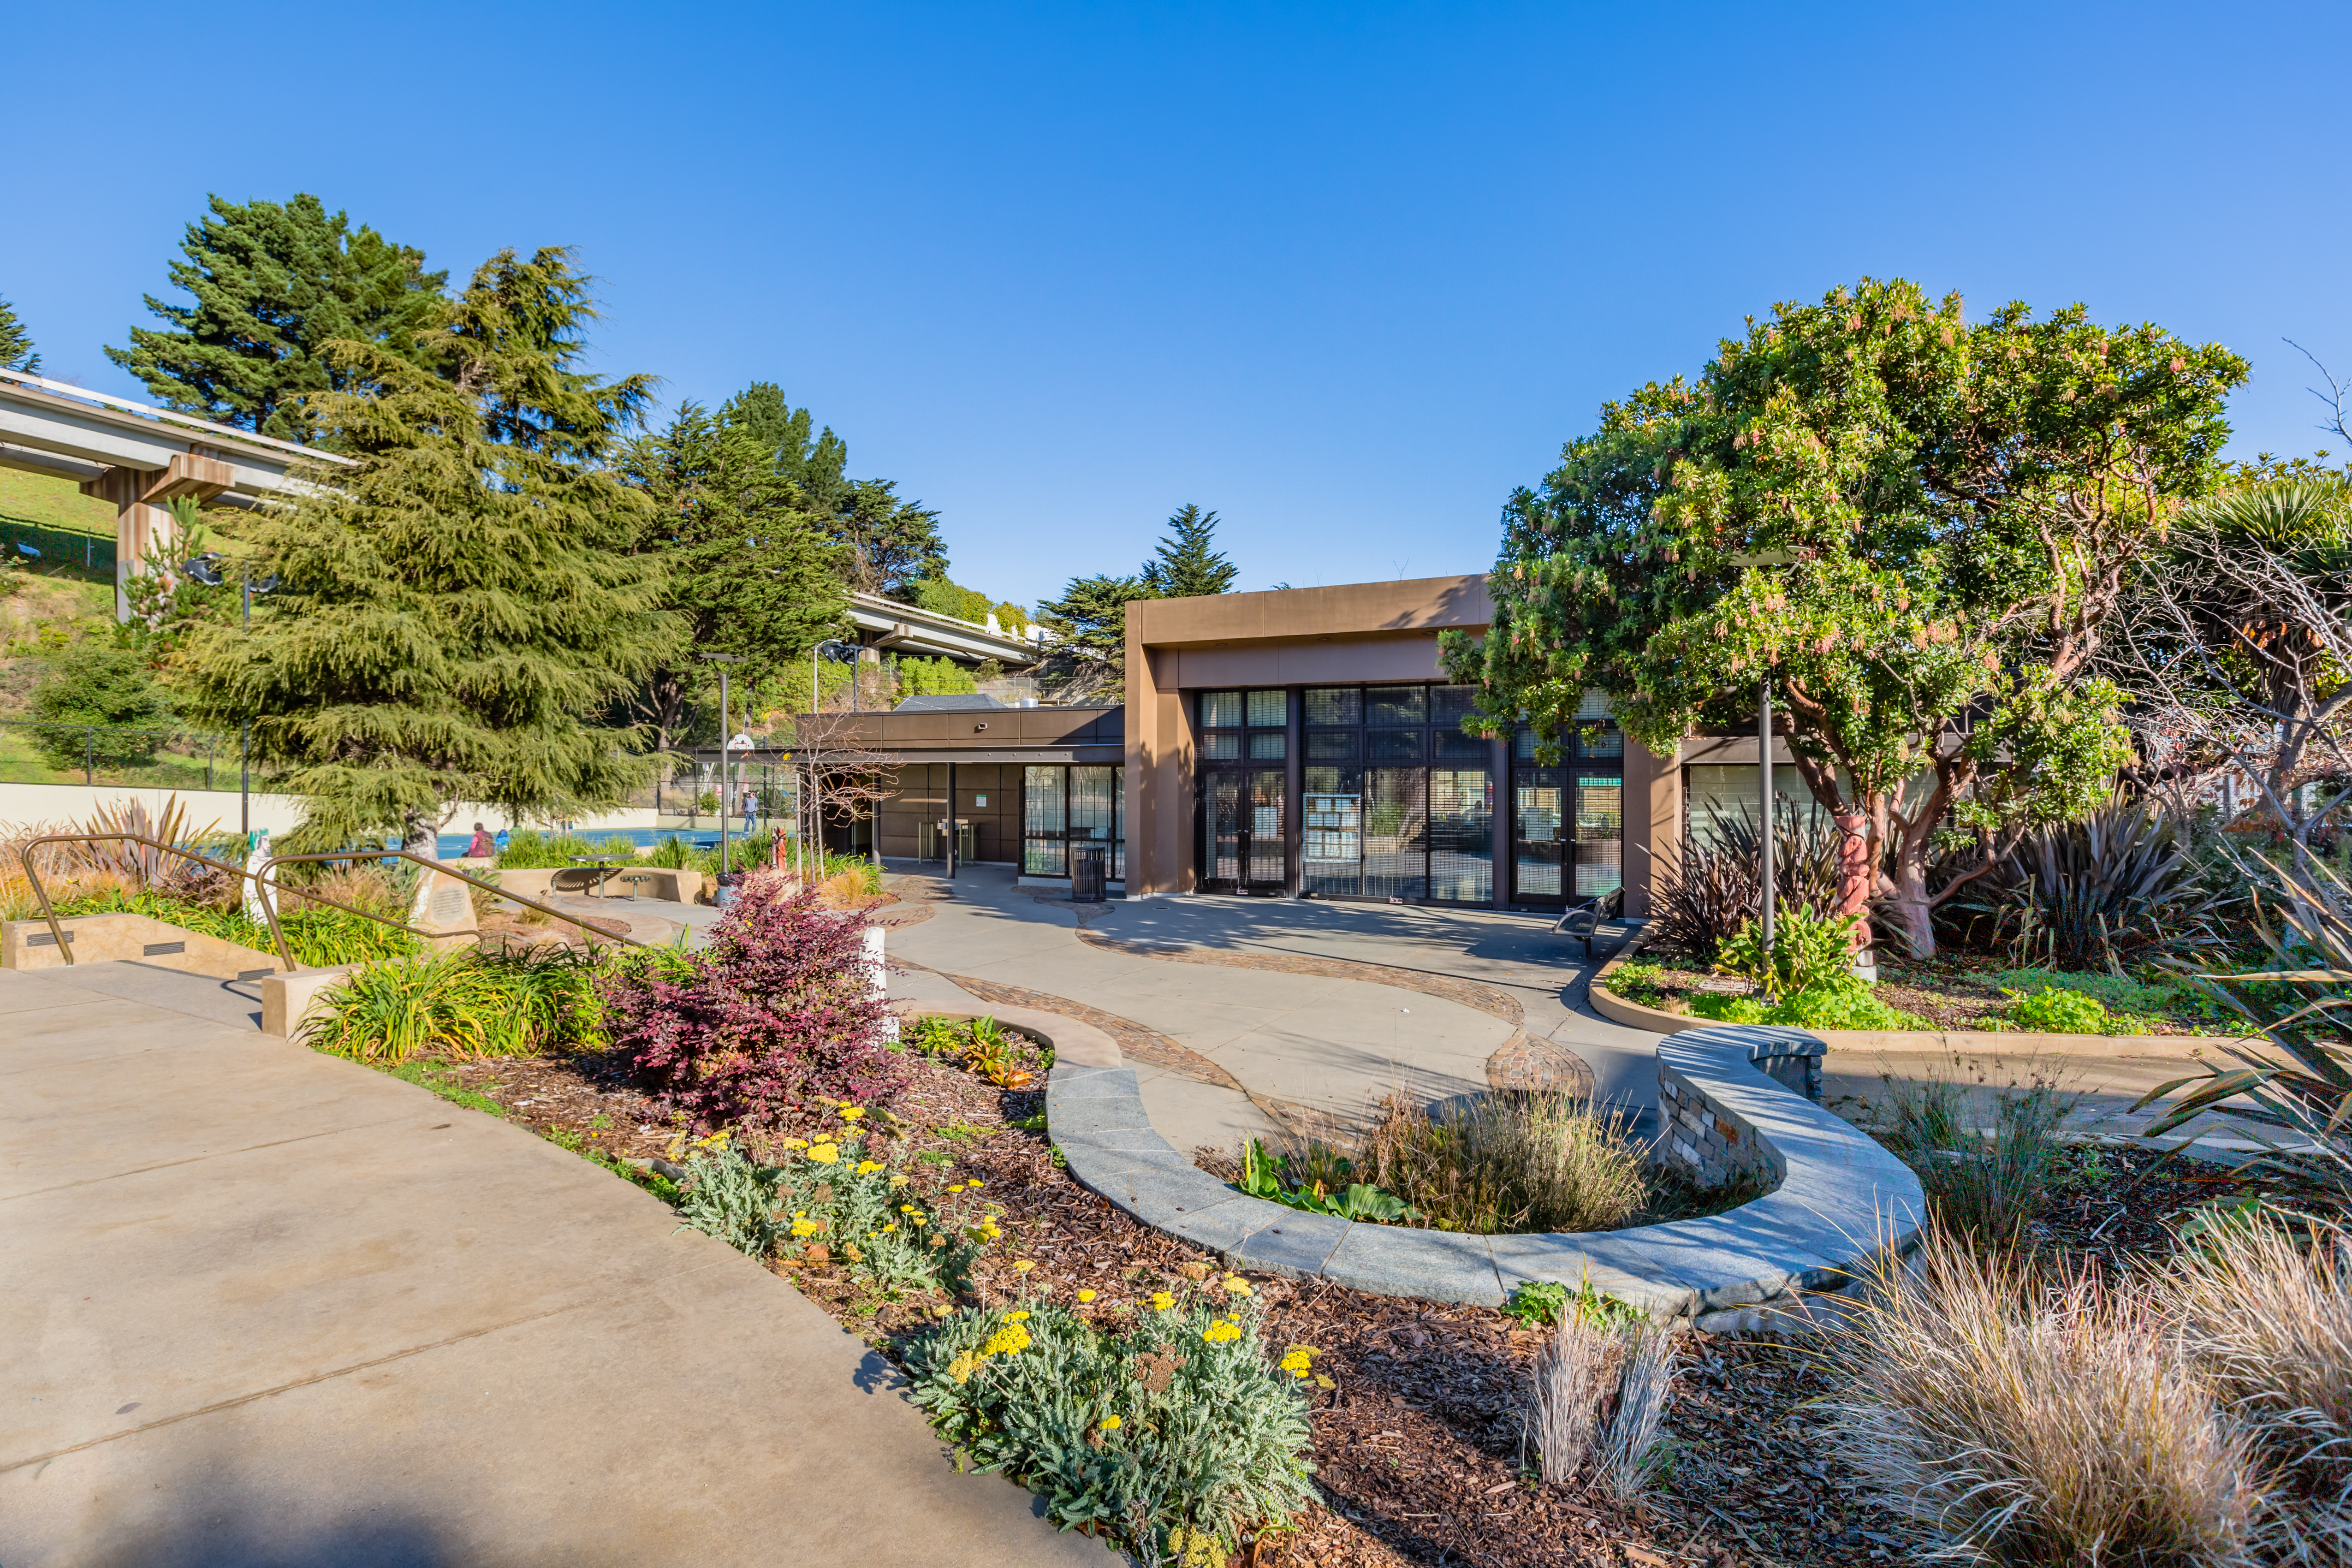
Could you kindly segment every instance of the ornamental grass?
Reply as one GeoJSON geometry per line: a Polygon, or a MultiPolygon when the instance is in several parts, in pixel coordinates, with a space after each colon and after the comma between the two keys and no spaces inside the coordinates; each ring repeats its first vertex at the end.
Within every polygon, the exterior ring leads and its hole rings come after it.
{"type": "Polygon", "coordinates": [[[908,1349],[913,1400],[929,1413],[937,1429],[986,1469],[1003,1472],[1041,1496],[1057,1525],[1111,1538],[1146,1563],[1223,1563],[1252,1531],[1277,1525],[1314,1499],[1304,1453],[1312,1436],[1304,1389],[1313,1375],[1314,1347],[1291,1345],[1274,1367],[1260,1335],[1262,1311],[1244,1283],[1228,1277],[1156,1294],[1139,1305],[1125,1328],[1108,1333],[1047,1300],[959,1313],[908,1349]]]}
{"type": "Polygon", "coordinates": [[[551,945],[518,955],[459,950],[364,963],[322,994],[309,1042],[317,1050],[376,1066],[394,1067],[420,1057],[462,1059],[530,1055],[551,1049],[594,1049],[604,1045],[597,959],[551,945]]]}
{"type": "Polygon", "coordinates": [[[1590,1101],[1561,1091],[1482,1093],[1431,1108],[1402,1092],[1382,1099],[1377,1119],[1362,1137],[1352,1164],[1374,1184],[1423,1213],[1433,1227],[1476,1234],[1605,1230],[1624,1224],[1648,1201],[1644,1156],[1618,1112],[1602,1112],[1590,1101]]]}
{"type": "Polygon", "coordinates": [[[2345,1425],[2352,1323],[2337,1237],[2311,1250],[2282,1231],[2246,1235],[2182,1252],[2165,1276],[2110,1281],[2090,1273],[2051,1281],[2014,1254],[1986,1255],[1940,1227],[1929,1227],[1908,1271],[1890,1267],[1873,1296],[1829,1326],[1828,1355],[1846,1385],[1834,1409],[1836,1443],[1889,1507],[1917,1523],[1944,1556],[1998,1565],[2106,1563],[2209,1568],[2347,1562],[2345,1425]]]}

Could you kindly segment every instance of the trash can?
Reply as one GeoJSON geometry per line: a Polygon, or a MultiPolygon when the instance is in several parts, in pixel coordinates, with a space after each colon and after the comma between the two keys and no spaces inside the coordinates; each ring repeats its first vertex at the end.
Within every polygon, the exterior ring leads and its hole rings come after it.
{"type": "Polygon", "coordinates": [[[1108,850],[1099,847],[1073,847],[1070,852],[1071,864],[1072,899],[1074,902],[1100,903],[1106,900],[1108,850]]]}

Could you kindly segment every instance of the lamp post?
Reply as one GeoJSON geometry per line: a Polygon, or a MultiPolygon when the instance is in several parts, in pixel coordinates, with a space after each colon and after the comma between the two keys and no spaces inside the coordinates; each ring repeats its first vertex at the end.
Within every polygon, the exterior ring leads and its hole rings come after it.
{"type": "MultiPolygon", "coordinates": [[[[1775,939],[1775,803],[1772,741],[1771,679],[1768,668],[1759,679],[1759,949],[1769,974],[1775,939]]],[[[1733,555],[1733,563],[1742,567],[1787,565],[1796,559],[1786,551],[1773,550],[1733,555]]]]}
{"type": "Polygon", "coordinates": [[[717,653],[700,653],[696,656],[701,660],[718,665],[720,686],[720,752],[719,771],[719,842],[720,876],[722,879],[730,874],[727,820],[730,803],[728,796],[728,750],[726,731],[730,708],[727,665],[743,661],[743,656],[717,653]]]}
{"type": "MultiPolygon", "coordinates": [[[[250,843],[249,804],[249,747],[250,720],[241,723],[240,757],[240,828],[250,843]]],[[[273,574],[257,581],[241,565],[241,628],[249,634],[252,599],[257,593],[266,595],[279,585],[279,579],[273,574]]],[[[221,586],[225,581],[217,567],[223,558],[217,552],[207,552],[184,563],[184,571],[190,578],[206,586],[221,586]]]]}

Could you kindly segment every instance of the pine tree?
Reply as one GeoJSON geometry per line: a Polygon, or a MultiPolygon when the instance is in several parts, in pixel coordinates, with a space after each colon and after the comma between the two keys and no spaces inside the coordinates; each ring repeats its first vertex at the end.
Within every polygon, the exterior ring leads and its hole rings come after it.
{"type": "Polygon", "coordinates": [[[33,350],[32,340],[6,300],[0,298],[0,368],[37,374],[41,358],[33,350]]]}
{"type": "Polygon", "coordinates": [[[850,486],[845,477],[846,444],[827,426],[813,437],[813,414],[805,407],[794,408],[776,384],[756,381],[721,407],[720,421],[745,428],[772,456],[777,471],[799,486],[807,510],[829,518],[838,510],[850,486]]]}
{"type": "MultiPolygon", "coordinates": [[[[665,430],[635,442],[622,461],[623,473],[657,506],[640,535],[638,551],[663,562],[668,587],[664,605],[682,624],[692,650],[741,654],[739,691],[795,673],[812,647],[843,625],[840,552],[805,509],[801,489],[772,461],[775,447],[763,430],[688,403],[665,430]]],[[[709,667],[687,658],[658,664],[633,699],[633,709],[654,729],[656,747],[667,750],[679,741],[698,696],[713,684],[709,667]]]]}
{"type": "Polygon", "coordinates": [[[188,717],[223,730],[251,721],[253,754],[272,787],[309,797],[304,838],[331,847],[391,829],[415,852],[430,853],[436,831],[461,804],[483,802],[526,820],[608,808],[646,774],[632,731],[596,721],[678,647],[658,561],[631,552],[651,518],[653,502],[600,463],[648,392],[643,377],[608,383],[577,370],[593,306],[567,250],[494,257],[416,342],[439,375],[380,342],[324,344],[323,358],[357,390],[326,394],[316,407],[320,432],[359,466],[314,471],[315,490],[288,512],[257,512],[243,539],[253,571],[278,575],[282,585],[257,605],[250,631],[230,625],[202,628],[173,666],[188,717]]]}
{"type": "Polygon", "coordinates": [[[1049,649],[1040,671],[1041,679],[1066,700],[1121,700],[1124,693],[1126,605],[1161,596],[1141,578],[1097,575],[1071,580],[1061,598],[1039,603],[1038,621],[1060,636],[1049,649]]]}
{"type": "Polygon", "coordinates": [[[422,331],[439,318],[446,273],[424,271],[422,251],[391,243],[365,225],[352,230],[343,211],[329,215],[317,196],[299,193],[287,205],[260,200],[239,205],[212,195],[209,216],[188,226],[181,247],[185,259],[171,263],[170,282],[194,297],[192,306],[144,300],[166,329],[131,328],[130,347],[104,352],[169,406],[283,439],[310,439],[314,424],[300,404],[307,395],[351,390],[372,361],[322,354],[329,342],[374,344],[392,359],[414,359],[421,350],[422,331]]]}
{"type": "Polygon", "coordinates": [[[1155,557],[1141,567],[1141,578],[1158,597],[1187,597],[1220,595],[1229,591],[1239,572],[1232,562],[1213,548],[1213,540],[1218,514],[1188,503],[1169,520],[1171,531],[1161,538],[1155,557]]]}

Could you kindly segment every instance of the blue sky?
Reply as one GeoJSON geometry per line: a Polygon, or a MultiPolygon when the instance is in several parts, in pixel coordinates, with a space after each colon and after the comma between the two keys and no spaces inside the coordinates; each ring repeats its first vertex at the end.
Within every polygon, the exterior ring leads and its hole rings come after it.
{"type": "Polygon", "coordinates": [[[462,276],[497,247],[572,243],[604,281],[603,366],[659,374],[670,398],[717,401],[752,378],[774,380],[847,438],[854,474],[889,478],[940,510],[959,581],[1031,603],[1078,573],[1132,569],[1181,502],[1217,508],[1244,588],[1476,571],[1491,562],[1503,498],[1542,474],[1605,397],[1699,363],[1746,315],[1869,273],[1961,291],[1978,311],[2015,298],[2225,342],[2255,365],[2232,410],[2237,453],[2318,449],[2311,374],[2284,337],[2352,374],[2342,67],[2352,55],[2352,8],[2326,6],[827,5],[566,5],[19,6],[10,19],[11,113],[0,134],[0,294],[17,304],[54,374],[138,395],[99,350],[121,342],[209,191],[240,200],[311,191],[462,276]]]}

